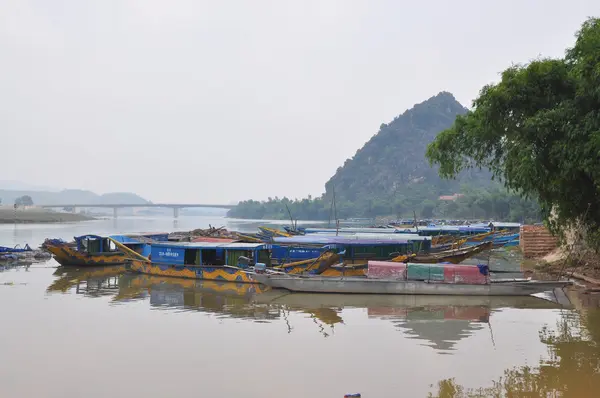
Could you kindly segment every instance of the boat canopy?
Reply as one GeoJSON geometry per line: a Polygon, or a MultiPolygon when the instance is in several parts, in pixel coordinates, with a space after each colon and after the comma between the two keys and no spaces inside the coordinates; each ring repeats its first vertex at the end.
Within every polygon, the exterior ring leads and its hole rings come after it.
{"type": "Polygon", "coordinates": [[[151,244],[151,261],[154,263],[160,263],[182,265],[226,265],[237,266],[239,257],[248,257],[252,259],[256,262],[270,263],[269,254],[267,250],[267,245],[262,243],[253,243],[235,242],[231,243],[209,242],[160,242],[151,244]]]}

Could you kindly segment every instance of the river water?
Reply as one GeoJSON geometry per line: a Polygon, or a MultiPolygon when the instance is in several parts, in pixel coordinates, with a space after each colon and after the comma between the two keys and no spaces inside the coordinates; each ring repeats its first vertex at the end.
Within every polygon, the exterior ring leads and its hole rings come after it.
{"type": "MultiPolygon", "coordinates": [[[[600,316],[594,295],[569,294],[573,304],[567,308],[539,298],[491,298],[379,297],[289,294],[254,286],[162,278],[128,274],[118,267],[65,271],[52,260],[27,267],[5,267],[0,274],[0,397],[298,397],[342,398],[344,394],[361,393],[363,397],[475,397],[496,396],[531,397],[543,396],[600,397],[600,316]]],[[[75,235],[184,230],[223,225],[230,229],[253,231],[258,224],[215,217],[181,217],[175,224],[172,219],[132,217],[70,224],[42,225],[0,225],[0,245],[28,244],[38,246],[47,237],[70,239],[75,235]]]]}

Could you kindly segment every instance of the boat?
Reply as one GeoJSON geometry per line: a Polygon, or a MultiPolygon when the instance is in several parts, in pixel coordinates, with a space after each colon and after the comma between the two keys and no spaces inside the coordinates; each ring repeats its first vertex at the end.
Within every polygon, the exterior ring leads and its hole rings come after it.
{"type": "Polygon", "coordinates": [[[0,246],[0,253],[14,253],[29,252],[33,251],[30,246],[27,244],[22,248],[18,245],[17,244],[14,248],[8,247],[0,246]]]}
{"type": "Polygon", "coordinates": [[[129,266],[132,271],[150,275],[235,282],[242,283],[255,283],[250,274],[244,272],[244,268],[258,263],[263,264],[267,267],[271,267],[270,257],[267,244],[261,243],[244,243],[240,242],[228,243],[204,242],[158,242],[151,245],[151,252],[147,257],[133,255],[129,262],[129,266]]]}
{"type": "MultiPolygon", "coordinates": [[[[416,254],[415,256],[410,258],[410,262],[421,263],[436,263],[449,262],[455,264],[461,263],[461,262],[470,257],[483,251],[491,249],[493,246],[492,240],[475,245],[463,248],[455,249],[433,253],[416,254]]],[[[391,261],[404,262],[405,258],[400,258],[398,259],[394,259],[391,261]]]]}
{"type": "Polygon", "coordinates": [[[326,250],[317,257],[304,260],[285,263],[273,267],[274,270],[291,274],[321,274],[325,272],[335,264],[339,263],[342,254],[330,250],[326,250]]]}
{"type": "Polygon", "coordinates": [[[60,239],[46,239],[42,245],[43,249],[51,253],[59,264],[63,266],[108,266],[124,264],[131,258],[132,251],[135,252],[143,253],[149,249],[148,243],[149,239],[142,236],[137,240],[133,237],[128,235],[107,237],[95,235],[83,235],[75,237],[73,242],[67,242],[60,239]],[[118,243],[130,251],[125,251],[115,243],[118,243]],[[117,240],[121,240],[120,244],[117,240]]]}
{"type": "Polygon", "coordinates": [[[11,247],[0,246],[0,262],[27,262],[42,261],[46,260],[50,257],[47,252],[38,249],[34,250],[27,244],[25,244],[23,248],[18,245],[11,247]]]}
{"type": "Polygon", "coordinates": [[[493,282],[484,284],[463,284],[416,280],[384,279],[375,279],[356,277],[341,277],[337,278],[317,276],[296,276],[280,274],[254,273],[252,277],[258,282],[270,287],[284,289],[294,292],[317,293],[364,294],[428,295],[467,296],[525,296],[565,288],[573,283],[569,281],[538,281],[534,280],[493,282]]]}

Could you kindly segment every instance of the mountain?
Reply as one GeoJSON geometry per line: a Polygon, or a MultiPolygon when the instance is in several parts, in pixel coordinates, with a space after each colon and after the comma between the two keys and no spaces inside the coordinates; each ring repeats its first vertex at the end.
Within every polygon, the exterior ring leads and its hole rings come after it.
{"type": "Polygon", "coordinates": [[[442,92],[406,111],[387,124],[382,124],[378,132],[338,169],[325,185],[325,192],[321,197],[293,200],[276,198],[261,202],[250,200],[243,201],[228,212],[228,217],[251,218],[288,219],[291,212],[295,218],[307,220],[385,216],[390,215],[412,217],[415,212],[422,217],[459,217],[508,218],[508,210],[499,205],[500,201],[514,204],[511,218],[520,219],[531,206],[508,194],[498,183],[493,181],[488,171],[466,170],[453,180],[442,180],[438,175],[438,167],[431,167],[425,156],[427,146],[442,131],[451,127],[458,115],[466,114],[467,110],[449,92],[442,92]],[[334,194],[336,207],[332,207],[334,194]]]}
{"type": "Polygon", "coordinates": [[[133,193],[110,193],[99,195],[93,192],[85,190],[77,190],[71,189],[54,192],[38,190],[12,190],[0,189],[0,198],[3,204],[13,204],[16,199],[22,196],[26,195],[30,196],[36,205],[73,204],[147,204],[147,200],[133,193]]]}
{"type": "Polygon", "coordinates": [[[344,164],[326,184],[325,198],[332,198],[334,189],[338,207],[349,207],[359,209],[367,209],[367,213],[378,214],[395,213],[409,207],[413,208],[426,200],[435,200],[442,195],[450,195],[460,191],[462,184],[490,186],[490,173],[481,171],[467,171],[454,180],[443,180],[438,176],[437,168],[431,167],[425,156],[426,148],[439,132],[451,127],[456,117],[468,111],[458,102],[451,93],[442,92],[414,106],[397,117],[388,124],[382,124],[378,132],[351,158],[346,160],[344,164]]]}

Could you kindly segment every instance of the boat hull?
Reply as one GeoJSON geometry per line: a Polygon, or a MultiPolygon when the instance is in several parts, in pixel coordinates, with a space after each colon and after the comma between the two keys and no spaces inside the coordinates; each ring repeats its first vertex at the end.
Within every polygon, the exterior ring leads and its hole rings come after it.
{"type": "Polygon", "coordinates": [[[482,243],[463,249],[456,249],[443,252],[427,254],[418,254],[410,259],[409,261],[415,263],[436,263],[449,262],[454,264],[458,264],[480,252],[491,249],[494,244],[490,241],[488,242],[482,243]]]}
{"type": "Polygon", "coordinates": [[[63,266],[110,266],[123,264],[127,261],[128,256],[121,252],[112,252],[104,254],[90,254],[77,251],[76,248],[70,246],[66,243],[60,244],[55,244],[45,243],[43,248],[51,253],[56,261],[63,266]]]}
{"type": "Polygon", "coordinates": [[[494,283],[477,285],[463,284],[430,283],[422,281],[403,281],[391,279],[343,278],[278,276],[266,274],[254,274],[253,278],[259,282],[274,288],[281,288],[296,292],[319,293],[366,294],[424,295],[471,296],[526,296],[568,286],[571,282],[549,282],[539,281],[494,283]]]}
{"type": "Polygon", "coordinates": [[[131,260],[130,265],[130,269],[135,272],[151,275],[167,277],[176,277],[181,278],[232,282],[241,283],[259,283],[252,278],[252,274],[246,272],[240,268],[228,266],[214,266],[208,265],[204,266],[188,265],[180,265],[160,264],[139,260],[131,260]]]}

